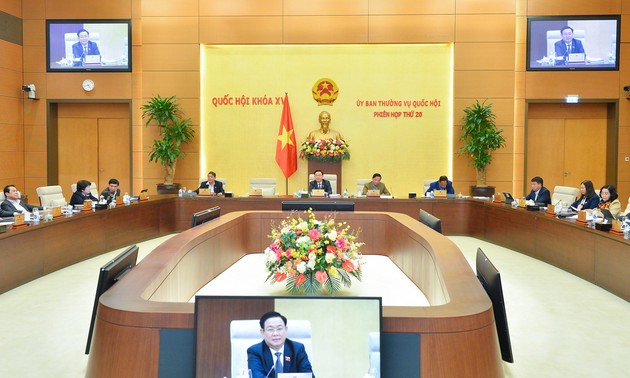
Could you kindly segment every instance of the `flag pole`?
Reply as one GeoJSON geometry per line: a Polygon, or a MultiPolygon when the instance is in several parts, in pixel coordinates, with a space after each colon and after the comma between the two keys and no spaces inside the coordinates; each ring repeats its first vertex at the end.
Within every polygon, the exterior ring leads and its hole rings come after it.
{"type": "Polygon", "coordinates": [[[285,177],[285,195],[288,195],[288,178],[285,177]]]}

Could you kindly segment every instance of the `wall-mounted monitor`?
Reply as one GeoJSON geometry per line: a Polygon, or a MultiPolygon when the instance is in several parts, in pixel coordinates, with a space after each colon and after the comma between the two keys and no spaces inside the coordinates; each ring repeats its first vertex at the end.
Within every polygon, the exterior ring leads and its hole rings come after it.
{"type": "Polygon", "coordinates": [[[603,16],[561,16],[529,17],[527,33],[527,70],[541,70],[545,71],[560,70],[619,70],[619,64],[620,16],[605,15],[603,16]]]}
{"type": "Polygon", "coordinates": [[[351,201],[283,201],[281,205],[282,211],[306,211],[310,209],[314,211],[354,211],[355,203],[351,201]]]}
{"type": "Polygon", "coordinates": [[[130,72],[132,60],[131,47],[131,20],[46,20],[46,40],[47,44],[46,59],[46,67],[48,72],[73,72],[94,71],[117,72],[130,72]]]}

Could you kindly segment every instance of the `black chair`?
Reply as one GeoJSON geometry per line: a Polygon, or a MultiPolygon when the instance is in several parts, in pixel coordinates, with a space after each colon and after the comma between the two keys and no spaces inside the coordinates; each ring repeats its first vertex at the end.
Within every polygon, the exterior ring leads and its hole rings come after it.
{"type": "Polygon", "coordinates": [[[421,209],[420,210],[420,216],[419,218],[420,222],[436,231],[436,232],[441,233],[442,233],[441,223],[440,219],[425,211],[421,209]]]}
{"type": "Polygon", "coordinates": [[[220,207],[217,206],[209,209],[203,210],[193,214],[192,219],[192,227],[194,227],[219,217],[220,215],[220,207]]]}

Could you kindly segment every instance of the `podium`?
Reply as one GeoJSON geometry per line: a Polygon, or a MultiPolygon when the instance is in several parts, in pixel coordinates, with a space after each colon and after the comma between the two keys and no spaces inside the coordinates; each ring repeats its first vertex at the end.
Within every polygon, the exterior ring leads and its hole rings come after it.
{"type": "MultiPolygon", "coordinates": [[[[308,160],[308,173],[311,174],[316,170],[322,170],[324,174],[336,174],[337,176],[336,193],[343,193],[341,184],[342,180],[342,165],[341,161],[331,162],[326,161],[308,160]]],[[[307,178],[307,188],[309,183],[308,180],[308,175],[307,178]]]]}

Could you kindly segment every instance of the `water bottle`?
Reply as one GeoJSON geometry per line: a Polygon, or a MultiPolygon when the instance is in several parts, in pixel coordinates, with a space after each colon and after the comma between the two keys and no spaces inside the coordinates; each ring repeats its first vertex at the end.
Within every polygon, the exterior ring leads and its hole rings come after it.
{"type": "Polygon", "coordinates": [[[595,229],[596,227],[597,220],[598,218],[597,209],[594,209],[592,213],[592,228],[595,229]]]}
{"type": "Polygon", "coordinates": [[[348,198],[348,193],[347,188],[346,188],[343,193],[343,198],[348,198]]]}
{"type": "Polygon", "coordinates": [[[183,196],[183,190],[181,187],[178,192],[178,196],[181,197],[183,196]]]}
{"type": "Polygon", "coordinates": [[[429,191],[430,197],[430,198],[434,198],[434,193],[432,190],[430,193],[429,191]]]}
{"type": "Polygon", "coordinates": [[[123,198],[123,202],[125,205],[129,205],[130,203],[130,197],[128,193],[126,192],[125,191],[123,198]]]}
{"type": "Polygon", "coordinates": [[[33,220],[35,223],[39,223],[40,219],[39,209],[36,206],[33,210],[32,214],[33,216],[33,220]]]}

